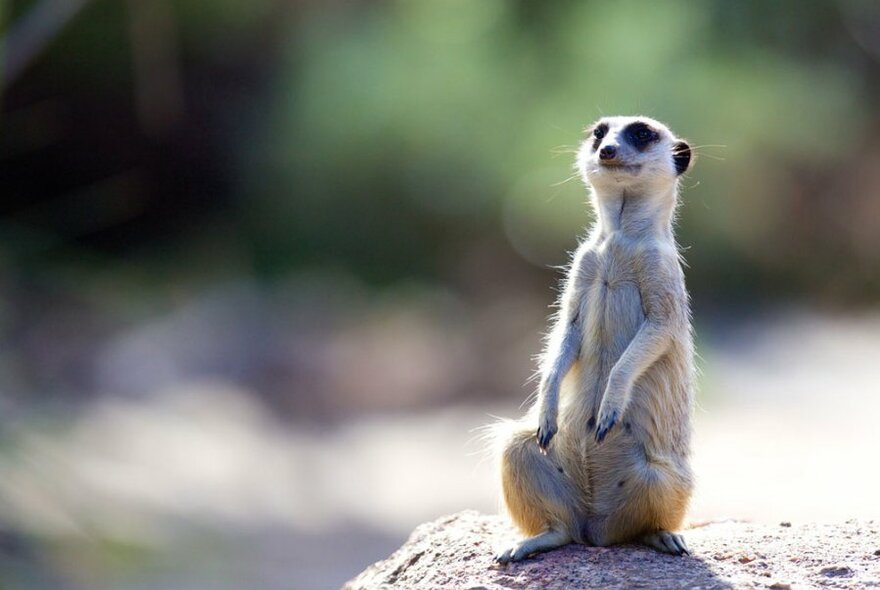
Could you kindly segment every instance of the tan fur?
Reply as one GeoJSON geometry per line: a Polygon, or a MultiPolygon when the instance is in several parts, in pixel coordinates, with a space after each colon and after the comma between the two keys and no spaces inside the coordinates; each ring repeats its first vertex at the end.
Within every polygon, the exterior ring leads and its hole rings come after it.
{"type": "Polygon", "coordinates": [[[498,557],[500,561],[515,560],[569,541],[605,545],[640,539],[665,551],[664,538],[655,536],[681,527],[692,489],[689,455],[694,368],[688,297],[672,228],[679,178],[672,153],[687,147],[659,122],[643,117],[617,117],[600,120],[608,130],[598,143],[592,134],[579,149],[578,168],[591,190],[596,222],[585,241],[577,249],[565,281],[557,315],[540,366],[541,380],[538,398],[526,417],[501,427],[501,470],[504,501],[512,520],[529,539],[498,557]],[[645,123],[660,136],[641,152],[625,140],[626,127],[637,120],[645,123]],[[616,145],[618,163],[640,167],[635,171],[607,166],[597,155],[602,146],[616,145]],[[603,442],[597,442],[597,431],[608,427],[603,442]],[[539,536],[549,530],[555,537],[539,536]],[[549,441],[542,449],[537,440],[549,441]]]}

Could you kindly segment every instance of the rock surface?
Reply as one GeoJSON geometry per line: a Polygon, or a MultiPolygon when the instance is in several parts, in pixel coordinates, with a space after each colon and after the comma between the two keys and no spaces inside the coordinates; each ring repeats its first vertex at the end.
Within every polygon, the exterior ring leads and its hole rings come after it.
{"type": "Polygon", "coordinates": [[[802,524],[782,522],[777,525],[763,525],[734,522],[713,523],[686,530],[684,534],[693,556],[671,557],[636,545],[602,548],[573,545],[502,567],[493,563],[493,556],[498,549],[516,540],[516,533],[503,518],[466,511],[418,526],[407,542],[386,560],[376,563],[345,585],[343,590],[452,589],[468,590],[594,588],[610,589],[655,588],[721,589],[738,588],[772,589],[880,587],[880,523],[852,521],[835,525],[802,524]]]}

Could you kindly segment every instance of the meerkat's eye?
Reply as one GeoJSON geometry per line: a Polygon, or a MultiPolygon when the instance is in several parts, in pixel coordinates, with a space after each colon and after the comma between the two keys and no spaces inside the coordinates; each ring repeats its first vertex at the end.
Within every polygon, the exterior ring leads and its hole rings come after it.
{"type": "Polygon", "coordinates": [[[636,148],[639,152],[647,149],[649,145],[653,142],[659,141],[660,137],[659,133],[643,122],[635,122],[628,126],[624,131],[624,136],[629,144],[636,148]]]}

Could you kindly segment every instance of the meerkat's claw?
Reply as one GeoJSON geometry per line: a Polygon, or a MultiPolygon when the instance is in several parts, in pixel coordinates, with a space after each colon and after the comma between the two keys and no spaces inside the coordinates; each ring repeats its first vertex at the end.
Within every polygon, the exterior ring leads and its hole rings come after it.
{"type": "Polygon", "coordinates": [[[538,444],[542,452],[546,454],[550,443],[552,439],[556,432],[546,430],[542,427],[539,427],[536,435],[538,444]]]}
{"type": "Polygon", "coordinates": [[[542,453],[546,454],[551,441],[558,431],[558,427],[556,421],[552,419],[542,419],[536,433],[537,441],[542,453]]]}
{"type": "Polygon", "coordinates": [[[513,561],[517,561],[523,558],[516,555],[516,546],[507,549],[500,553],[495,556],[494,561],[497,563],[504,565],[513,561]]]}
{"type": "Polygon", "coordinates": [[[524,539],[495,557],[496,563],[505,564],[512,562],[520,561],[532,555],[554,549],[562,546],[571,542],[571,538],[564,532],[550,529],[532,537],[524,539]]]}
{"type": "Polygon", "coordinates": [[[597,443],[601,443],[610,431],[616,424],[618,420],[618,412],[615,410],[608,415],[600,418],[597,427],[595,437],[597,443]]]}
{"type": "Polygon", "coordinates": [[[643,543],[661,552],[676,555],[690,555],[690,552],[685,543],[683,538],[680,534],[672,533],[665,531],[658,531],[658,532],[645,535],[641,539],[643,543]]]}

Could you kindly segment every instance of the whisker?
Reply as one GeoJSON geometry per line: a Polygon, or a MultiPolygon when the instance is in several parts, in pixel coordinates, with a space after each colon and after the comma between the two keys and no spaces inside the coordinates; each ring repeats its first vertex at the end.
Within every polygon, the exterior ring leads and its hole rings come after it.
{"type": "Polygon", "coordinates": [[[576,146],[565,145],[562,145],[552,148],[549,150],[555,157],[560,155],[577,154],[578,150],[576,146]]]}
{"type": "Polygon", "coordinates": [[[576,173],[561,181],[554,183],[549,186],[553,187],[558,187],[567,183],[579,177],[579,173],[576,173]]]}
{"type": "Polygon", "coordinates": [[[714,160],[719,161],[723,161],[727,158],[714,154],[708,152],[700,151],[703,148],[716,148],[725,149],[729,146],[721,144],[700,144],[702,145],[691,146],[690,150],[701,157],[707,157],[714,160]]]}
{"type": "Polygon", "coordinates": [[[727,159],[724,157],[713,154],[700,152],[696,152],[698,156],[703,157],[707,157],[714,160],[720,161],[724,161],[727,159]]]}

